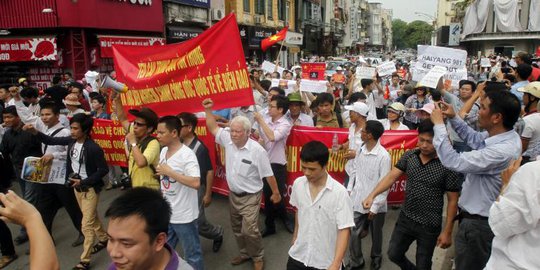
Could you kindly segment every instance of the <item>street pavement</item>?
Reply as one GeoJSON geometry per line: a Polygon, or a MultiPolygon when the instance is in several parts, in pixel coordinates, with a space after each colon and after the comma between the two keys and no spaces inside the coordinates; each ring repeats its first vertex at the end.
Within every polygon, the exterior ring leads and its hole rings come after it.
{"type": "MultiPolygon", "coordinates": [[[[248,262],[238,266],[232,266],[229,262],[232,258],[238,255],[238,249],[232,233],[229,218],[228,201],[226,197],[214,193],[212,204],[206,210],[207,219],[212,223],[221,225],[225,228],[224,242],[220,251],[216,253],[212,252],[212,240],[201,238],[202,249],[204,256],[205,269],[242,270],[252,269],[252,264],[248,262]]],[[[56,216],[53,228],[53,234],[56,245],[57,254],[61,265],[61,269],[70,269],[78,263],[80,254],[82,250],[82,246],[74,248],[70,245],[78,236],[65,210],[61,209],[56,216]]],[[[282,223],[278,221],[276,234],[263,239],[265,256],[265,269],[272,270],[285,269],[291,242],[292,235],[286,231],[282,223]]],[[[390,237],[400,210],[389,207],[383,231],[384,235],[383,244],[383,259],[382,270],[400,269],[388,260],[386,254],[390,237]]],[[[111,201],[124,191],[117,190],[103,191],[100,195],[100,202],[98,208],[98,212],[105,227],[107,222],[103,217],[106,210],[111,201]]],[[[29,247],[27,243],[15,247],[19,258],[5,269],[29,269],[29,256],[25,254],[29,247]]],[[[92,257],[91,269],[107,269],[110,259],[105,249],[92,257]]],[[[363,250],[365,255],[366,263],[365,269],[369,269],[370,237],[364,238],[363,250]]],[[[9,224],[14,239],[18,233],[20,226],[9,224]]],[[[408,253],[408,257],[413,261],[416,247],[413,243],[408,253]]],[[[259,223],[262,231],[264,227],[264,216],[261,212],[259,223]]]]}

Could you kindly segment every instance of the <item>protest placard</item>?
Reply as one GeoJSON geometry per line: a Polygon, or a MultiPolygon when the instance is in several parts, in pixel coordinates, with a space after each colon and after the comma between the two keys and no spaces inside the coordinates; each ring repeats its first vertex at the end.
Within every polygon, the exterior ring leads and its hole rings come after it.
{"type": "Polygon", "coordinates": [[[446,68],[447,72],[442,78],[452,80],[452,84],[455,85],[461,80],[467,78],[467,71],[465,66],[466,62],[467,52],[463,50],[434,46],[422,45],[418,45],[418,52],[416,65],[414,66],[413,81],[421,81],[424,76],[435,66],[441,66],[446,68]]]}
{"type": "Polygon", "coordinates": [[[380,77],[389,76],[393,74],[393,73],[397,71],[395,65],[395,63],[391,61],[389,61],[382,63],[383,64],[377,66],[377,70],[378,74],[380,77]]]}
{"type": "Polygon", "coordinates": [[[324,80],[325,78],[326,63],[303,63],[301,64],[302,72],[302,79],[313,80],[324,80]]]}
{"type": "Polygon", "coordinates": [[[180,43],[161,46],[145,47],[117,45],[113,45],[114,62],[118,81],[127,85],[130,90],[120,95],[125,110],[144,106],[153,110],[160,116],[177,114],[179,108],[186,112],[197,112],[203,109],[201,103],[205,98],[213,98],[216,110],[233,107],[252,105],[254,101],[252,89],[250,85],[247,67],[235,15],[232,13],[193,39],[180,43]]]}
{"type": "MultiPolygon", "coordinates": [[[[328,82],[326,81],[303,80],[301,80],[299,88],[302,91],[310,92],[315,93],[321,93],[326,92],[327,88],[326,83],[328,82]]],[[[294,91],[297,81],[293,80],[272,79],[271,87],[279,87],[285,90],[286,95],[294,91]]]]}
{"type": "Polygon", "coordinates": [[[481,67],[491,67],[490,60],[491,59],[487,58],[483,57],[485,58],[481,58],[480,63],[481,67]]]}
{"type": "Polygon", "coordinates": [[[275,69],[276,67],[277,66],[273,63],[265,60],[262,64],[261,69],[266,73],[272,73],[276,71],[282,76],[282,74],[285,69],[281,67],[278,66],[277,70],[275,69]]]}
{"type": "Polygon", "coordinates": [[[446,74],[447,70],[445,67],[439,66],[435,66],[424,76],[420,82],[421,85],[433,88],[436,88],[439,81],[442,76],[446,74]]]}
{"type": "Polygon", "coordinates": [[[356,78],[358,79],[362,79],[366,78],[370,79],[374,77],[376,74],[376,68],[372,67],[367,67],[363,66],[361,67],[357,67],[356,70],[356,78]]]}

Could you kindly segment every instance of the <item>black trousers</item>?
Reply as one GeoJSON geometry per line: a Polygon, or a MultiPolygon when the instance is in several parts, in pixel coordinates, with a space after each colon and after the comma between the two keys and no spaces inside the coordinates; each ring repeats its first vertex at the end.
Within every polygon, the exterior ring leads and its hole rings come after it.
{"type": "Polygon", "coordinates": [[[296,260],[289,256],[287,263],[287,270],[322,270],[320,269],[319,269],[312,267],[305,266],[303,263],[296,260]]]}
{"type": "MultiPolygon", "coordinates": [[[[275,230],[275,218],[280,217],[284,221],[288,221],[288,217],[285,206],[284,199],[283,199],[277,204],[273,204],[270,199],[272,191],[267,181],[264,181],[263,191],[265,202],[265,207],[264,212],[266,217],[265,220],[266,230],[275,230]]],[[[278,188],[282,198],[285,198],[286,190],[286,180],[287,176],[286,171],[286,165],[272,163],[271,167],[277,182],[278,188]]]]}
{"type": "Polygon", "coordinates": [[[41,184],[38,189],[37,196],[38,203],[36,207],[42,216],[45,225],[48,231],[52,235],[51,231],[54,218],[56,214],[61,207],[64,207],[69,215],[73,225],[78,232],[82,234],[81,231],[82,213],[76,199],[72,188],[69,188],[64,185],[56,184],[41,184]]]}
{"type": "Polygon", "coordinates": [[[10,256],[15,255],[15,251],[11,232],[6,223],[2,220],[0,220],[0,250],[3,256],[10,256]]]}

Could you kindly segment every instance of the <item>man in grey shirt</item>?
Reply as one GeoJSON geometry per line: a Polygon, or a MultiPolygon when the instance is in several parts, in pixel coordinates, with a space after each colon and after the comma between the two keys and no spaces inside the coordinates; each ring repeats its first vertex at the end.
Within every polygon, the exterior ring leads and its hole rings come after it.
{"type": "Polygon", "coordinates": [[[456,117],[453,107],[446,103],[443,107],[444,111],[440,109],[441,103],[437,105],[431,116],[435,129],[434,144],[442,164],[449,169],[465,174],[465,181],[462,187],[462,193],[458,203],[460,209],[459,218],[459,229],[456,236],[456,270],[483,269],[490,257],[491,245],[494,236],[488,223],[489,209],[499,194],[502,184],[500,174],[508,166],[509,162],[519,157],[521,153],[521,147],[519,135],[514,131],[513,127],[519,116],[521,108],[518,98],[509,92],[491,89],[497,85],[483,83],[479,85],[477,91],[482,91],[486,88],[485,94],[481,100],[480,109],[478,115],[478,124],[485,132],[478,132],[469,127],[460,117],[456,117]],[[454,150],[449,140],[444,122],[443,115],[450,118],[450,123],[457,133],[473,150],[469,152],[459,153],[454,150]]]}

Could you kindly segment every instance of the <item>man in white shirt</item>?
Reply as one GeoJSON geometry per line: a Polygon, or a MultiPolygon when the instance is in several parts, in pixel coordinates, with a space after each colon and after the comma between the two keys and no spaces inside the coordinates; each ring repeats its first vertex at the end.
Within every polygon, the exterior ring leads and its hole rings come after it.
{"type": "Polygon", "coordinates": [[[318,141],[312,141],[303,146],[300,154],[301,166],[304,176],[297,178],[293,184],[290,202],[297,210],[295,217],[295,228],[287,266],[288,270],[328,269],[333,270],[341,269],[342,260],[347,248],[350,235],[350,228],[354,226],[352,203],[345,188],[328,174],[326,168],[329,158],[328,147],[318,141]]]}
{"type": "Polygon", "coordinates": [[[368,120],[373,120],[377,119],[377,106],[379,102],[377,102],[377,101],[382,93],[382,90],[377,90],[376,95],[378,96],[375,96],[374,89],[375,87],[380,88],[380,87],[377,82],[371,79],[361,79],[362,93],[363,93],[367,96],[366,103],[369,108],[368,120]]]}
{"type": "Polygon", "coordinates": [[[391,158],[385,148],[380,145],[379,139],[384,132],[384,128],[380,122],[375,120],[368,120],[361,132],[361,138],[364,143],[358,151],[355,161],[355,167],[356,171],[355,178],[350,180],[347,189],[352,192],[350,194],[353,204],[355,226],[352,231],[349,249],[349,264],[352,270],[362,268],[365,264],[361,247],[361,232],[370,229],[372,238],[371,257],[371,265],[372,269],[380,269],[382,258],[382,241],[383,235],[382,230],[384,223],[387,207],[386,203],[387,191],[376,197],[370,209],[364,209],[362,205],[363,201],[391,169],[391,158]]]}
{"type": "Polygon", "coordinates": [[[173,210],[170,222],[167,242],[174,249],[179,240],[180,241],[185,254],[186,261],[197,270],[204,270],[202,252],[198,235],[197,222],[197,218],[199,213],[198,206],[198,190],[200,183],[200,174],[199,165],[195,154],[190,148],[182,144],[179,138],[180,131],[182,124],[179,118],[172,116],[164,116],[158,120],[157,135],[158,142],[163,146],[160,156],[160,162],[156,169],[157,174],[161,176],[161,190],[164,196],[171,205],[173,210]]]}
{"type": "Polygon", "coordinates": [[[272,172],[267,152],[260,144],[249,138],[251,127],[250,121],[246,117],[238,116],[231,120],[229,129],[220,128],[217,124],[215,117],[212,112],[213,103],[212,99],[206,99],[201,103],[205,109],[207,127],[211,134],[215,136],[216,142],[225,148],[226,179],[230,190],[229,197],[232,228],[238,245],[240,249],[240,255],[231,260],[231,264],[238,265],[253,259],[254,269],[263,270],[263,250],[261,233],[258,228],[258,222],[259,210],[262,196],[263,178],[267,181],[272,191],[269,203],[278,204],[281,200],[281,196],[277,186],[276,180],[272,172]]]}
{"type": "Polygon", "coordinates": [[[498,199],[492,204],[489,213],[489,224],[495,236],[492,245],[491,255],[485,269],[487,270],[498,269],[540,269],[540,244],[540,203],[539,199],[540,195],[540,161],[531,162],[518,169],[521,160],[515,160],[509,168],[502,173],[502,179],[503,185],[498,199]]]}

